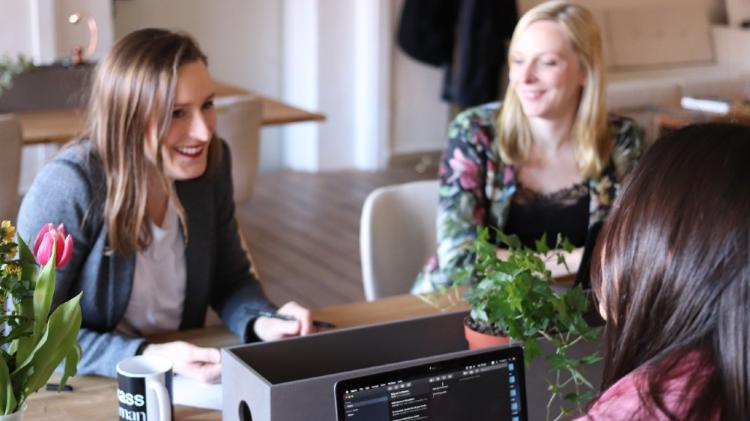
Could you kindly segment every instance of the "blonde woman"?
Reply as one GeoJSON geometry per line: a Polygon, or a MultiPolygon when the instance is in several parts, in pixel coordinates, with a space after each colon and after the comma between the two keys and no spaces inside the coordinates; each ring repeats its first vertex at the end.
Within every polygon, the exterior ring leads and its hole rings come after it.
{"type": "MultiPolygon", "coordinates": [[[[412,291],[416,293],[431,291],[436,287],[449,284],[456,270],[472,265],[473,257],[470,248],[478,226],[488,226],[519,237],[524,244],[532,246],[546,232],[549,245],[553,246],[558,232],[568,238],[576,248],[568,257],[569,266],[587,273],[584,245],[593,245],[598,226],[606,217],[621,180],[633,167],[639,156],[642,132],[630,120],[606,114],[604,100],[605,74],[600,31],[591,13],[581,6],[565,1],[548,1],[530,10],[519,20],[509,47],[509,86],[502,104],[494,103],[470,109],[458,115],[448,128],[449,139],[439,170],[440,185],[438,216],[438,251],[420,274],[412,291]]],[[[550,265],[553,275],[563,275],[564,268],[550,265]]],[[[498,254],[502,257],[507,252],[499,247],[498,254]]]]}
{"type": "Polygon", "coordinates": [[[278,309],[265,297],[243,248],[235,218],[228,147],[213,134],[217,119],[213,105],[214,91],[205,56],[189,36],[158,29],[142,29],[122,38],[97,68],[88,111],[88,125],[84,136],[42,169],[24,199],[19,215],[18,231],[25,239],[36,233],[31,231],[45,222],[63,223],[76,242],[69,265],[57,272],[54,306],[81,291],[83,320],[79,341],[84,352],[77,371],[82,374],[115,375],[115,366],[120,359],[137,354],[162,354],[172,359],[175,372],[209,382],[218,382],[221,373],[220,354],[217,349],[197,347],[184,342],[148,344],[143,336],[203,326],[209,304],[220,315],[227,327],[246,341],[310,333],[311,327],[310,312],[292,301],[277,311],[296,317],[297,321],[285,321],[259,316],[263,312],[274,312],[278,309]]]}

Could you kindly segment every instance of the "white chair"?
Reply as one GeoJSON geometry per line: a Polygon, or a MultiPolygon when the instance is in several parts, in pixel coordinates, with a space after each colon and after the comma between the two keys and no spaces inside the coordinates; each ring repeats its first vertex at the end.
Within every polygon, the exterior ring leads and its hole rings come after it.
{"type": "Polygon", "coordinates": [[[232,178],[234,186],[234,197],[236,203],[244,202],[250,198],[254,189],[254,184],[258,169],[260,133],[262,112],[262,104],[259,99],[251,96],[216,97],[215,104],[217,111],[217,120],[216,133],[228,143],[232,157],[232,178]]]}
{"type": "Polygon", "coordinates": [[[438,196],[438,180],[430,180],[407,183],[379,188],[369,194],[363,208],[360,227],[360,249],[364,290],[366,299],[370,301],[386,296],[401,294],[409,292],[416,276],[426,261],[436,250],[436,220],[438,196]]]}
{"type": "Polygon", "coordinates": [[[14,221],[18,210],[19,200],[19,181],[21,156],[21,152],[23,144],[22,134],[20,125],[16,118],[11,114],[0,114],[0,145],[2,145],[2,152],[0,152],[0,220],[9,220],[14,221]]]}
{"type": "MultiPolygon", "coordinates": [[[[217,122],[216,131],[217,135],[226,141],[230,149],[232,160],[232,178],[234,190],[234,199],[237,204],[244,202],[250,198],[254,189],[254,183],[258,170],[260,133],[262,112],[262,104],[259,99],[251,96],[229,96],[215,98],[215,105],[217,112],[217,122]]],[[[206,315],[205,326],[214,326],[224,324],[214,310],[209,308],[206,315]]],[[[240,229],[243,247],[250,259],[250,255],[240,229]]]]}

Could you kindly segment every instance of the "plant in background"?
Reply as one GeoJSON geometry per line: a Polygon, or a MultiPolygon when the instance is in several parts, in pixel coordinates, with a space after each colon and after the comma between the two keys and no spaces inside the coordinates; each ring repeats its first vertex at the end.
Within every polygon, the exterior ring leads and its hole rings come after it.
{"type": "Polygon", "coordinates": [[[15,76],[22,73],[33,66],[32,60],[20,52],[15,59],[6,54],[0,58],[0,95],[2,95],[3,91],[12,88],[12,81],[15,76]]]}
{"type": "Polygon", "coordinates": [[[42,227],[34,242],[33,253],[20,237],[14,243],[15,229],[8,220],[0,223],[0,299],[4,304],[4,310],[0,316],[0,414],[11,414],[22,409],[25,401],[30,395],[46,384],[56,367],[64,362],[60,390],[69,377],[75,375],[81,352],[77,338],[81,323],[80,294],[60,305],[50,314],[55,284],[54,280],[56,267],[63,267],[70,258],[73,246],[72,237],[66,236],[62,225],[56,228],[50,223],[42,227]]]}
{"type": "MultiPolygon", "coordinates": [[[[573,346],[583,340],[593,340],[599,337],[601,328],[590,326],[583,316],[589,310],[589,300],[585,292],[578,286],[558,292],[550,285],[551,274],[544,264],[553,259],[567,268],[561,249],[569,252],[574,248],[569,242],[558,236],[554,249],[550,250],[547,244],[546,235],[536,242],[536,250],[524,247],[516,236],[507,236],[498,231],[498,239],[509,247],[509,254],[506,260],[498,259],[496,245],[489,241],[489,232],[487,228],[479,228],[477,241],[473,245],[476,256],[476,263],[472,270],[468,268],[457,275],[456,284],[466,287],[465,300],[471,305],[470,322],[482,329],[507,336],[516,341],[522,342],[526,363],[530,364],[533,359],[543,355],[539,342],[542,337],[552,345],[552,352],[544,356],[552,367],[552,377],[547,379],[551,397],[547,404],[547,418],[549,419],[553,403],[560,398],[581,411],[581,405],[593,396],[593,386],[582,374],[581,369],[584,365],[596,363],[601,359],[596,353],[579,358],[570,357],[568,353],[573,346]],[[563,394],[563,388],[570,390],[570,385],[575,392],[563,394]]],[[[570,414],[571,410],[562,404],[557,420],[570,414]]]]}

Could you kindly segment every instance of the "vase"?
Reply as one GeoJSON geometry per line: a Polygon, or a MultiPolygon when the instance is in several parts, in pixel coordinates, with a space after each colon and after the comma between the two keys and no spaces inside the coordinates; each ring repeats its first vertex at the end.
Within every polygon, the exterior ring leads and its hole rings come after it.
{"type": "Polygon", "coordinates": [[[510,338],[506,336],[491,335],[479,332],[471,328],[466,322],[468,319],[468,315],[464,320],[464,333],[470,350],[472,350],[504,345],[508,345],[510,342],[510,338]]]}
{"type": "Polygon", "coordinates": [[[24,418],[24,412],[25,414],[27,408],[27,404],[24,402],[20,408],[15,412],[7,415],[0,415],[0,421],[22,421],[24,418]]]}

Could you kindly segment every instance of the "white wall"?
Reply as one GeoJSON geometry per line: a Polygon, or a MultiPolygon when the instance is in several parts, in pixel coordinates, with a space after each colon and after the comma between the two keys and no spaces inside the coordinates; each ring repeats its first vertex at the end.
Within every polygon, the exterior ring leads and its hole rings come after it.
{"type": "Polygon", "coordinates": [[[395,156],[406,154],[410,155],[427,152],[441,151],[447,143],[447,127],[450,121],[450,105],[440,98],[442,90],[444,74],[443,69],[421,63],[408,56],[397,46],[395,38],[403,0],[392,0],[392,25],[392,96],[391,154],[395,156]]]}
{"type": "Polygon", "coordinates": [[[81,46],[85,50],[89,42],[89,32],[87,23],[83,20],[74,25],[68,22],[68,17],[74,13],[83,13],[95,19],[97,27],[98,37],[97,47],[93,55],[94,60],[98,60],[112,48],[114,35],[112,2],[99,0],[54,0],[54,15],[56,31],[56,58],[70,57],[74,47],[81,46]]]}
{"type": "Polygon", "coordinates": [[[730,26],[737,27],[742,23],[740,22],[750,19],[750,2],[746,0],[726,0],[726,11],[729,23],[730,26]]]}
{"type": "MultiPolygon", "coordinates": [[[[319,85],[317,81],[319,76],[318,57],[318,12],[317,1],[289,0],[283,2],[282,54],[282,99],[308,109],[318,109],[319,99],[319,85]]],[[[309,171],[317,171],[319,159],[319,123],[302,123],[283,128],[283,159],[285,164],[291,168],[309,171]]]]}
{"type": "MultiPolygon", "coordinates": [[[[447,126],[449,122],[450,105],[440,99],[444,72],[439,68],[420,63],[408,56],[397,46],[393,34],[392,51],[393,56],[392,77],[392,89],[393,101],[391,151],[393,155],[418,153],[443,150],[447,141],[447,126]]],[[[397,30],[403,0],[392,0],[392,34],[397,30]]]]}
{"type": "Polygon", "coordinates": [[[355,25],[354,74],[355,79],[354,106],[354,135],[357,140],[354,150],[355,167],[361,169],[374,169],[386,167],[391,151],[390,139],[392,119],[392,97],[391,84],[393,25],[392,11],[393,1],[370,0],[356,2],[354,21],[355,25]]]}
{"type": "MultiPolygon", "coordinates": [[[[281,30],[282,26],[281,17],[282,3],[277,1],[255,0],[226,0],[216,1],[194,0],[130,0],[115,2],[115,37],[119,38],[133,30],[151,26],[186,31],[195,38],[209,58],[209,68],[214,78],[272,97],[279,98],[281,93],[281,30]]],[[[260,171],[280,168],[282,164],[282,145],[279,127],[263,128],[261,136],[260,171]]]]}
{"type": "Polygon", "coordinates": [[[393,76],[393,115],[392,138],[391,142],[393,155],[408,154],[441,150],[445,147],[447,140],[447,126],[449,122],[450,105],[440,99],[443,81],[443,73],[439,68],[433,67],[420,63],[409,57],[396,47],[394,53],[393,76]]]}
{"type": "Polygon", "coordinates": [[[31,13],[31,2],[14,0],[0,0],[0,42],[0,56],[8,54],[14,57],[19,53],[23,53],[29,56],[32,54],[31,13]]]}
{"type": "Polygon", "coordinates": [[[354,143],[361,140],[354,137],[354,95],[355,91],[354,76],[354,2],[350,0],[318,0],[319,41],[318,48],[318,58],[319,108],[328,115],[328,121],[321,126],[320,135],[319,168],[328,169],[351,168],[353,164],[354,143]]]}
{"type": "MultiPolygon", "coordinates": [[[[111,48],[113,35],[112,22],[112,5],[110,1],[94,0],[0,0],[0,56],[7,54],[14,56],[20,52],[34,59],[35,64],[48,64],[58,59],[69,56],[71,48],[76,45],[88,45],[88,32],[83,24],[75,25],[68,23],[67,18],[73,12],[84,12],[95,18],[98,24],[99,41],[95,58],[111,48]]],[[[24,193],[31,184],[35,175],[44,164],[55,155],[58,149],[57,145],[37,145],[23,148],[19,190],[24,193]]]]}
{"type": "Polygon", "coordinates": [[[85,12],[96,19],[99,31],[99,41],[95,57],[99,57],[111,48],[113,35],[112,12],[112,5],[110,1],[94,0],[0,0],[0,55],[7,54],[14,56],[20,52],[34,58],[35,64],[48,64],[55,60],[69,56],[73,47],[77,45],[87,46],[88,40],[88,32],[84,23],[73,25],[67,22],[68,15],[75,12],[85,12]]]}
{"type": "Polygon", "coordinates": [[[290,168],[313,171],[347,169],[376,169],[385,163],[387,158],[390,106],[389,72],[390,62],[389,29],[389,4],[378,0],[285,0],[283,16],[283,100],[295,104],[322,112],[328,117],[324,123],[309,124],[285,128],[285,162],[290,168]]]}

